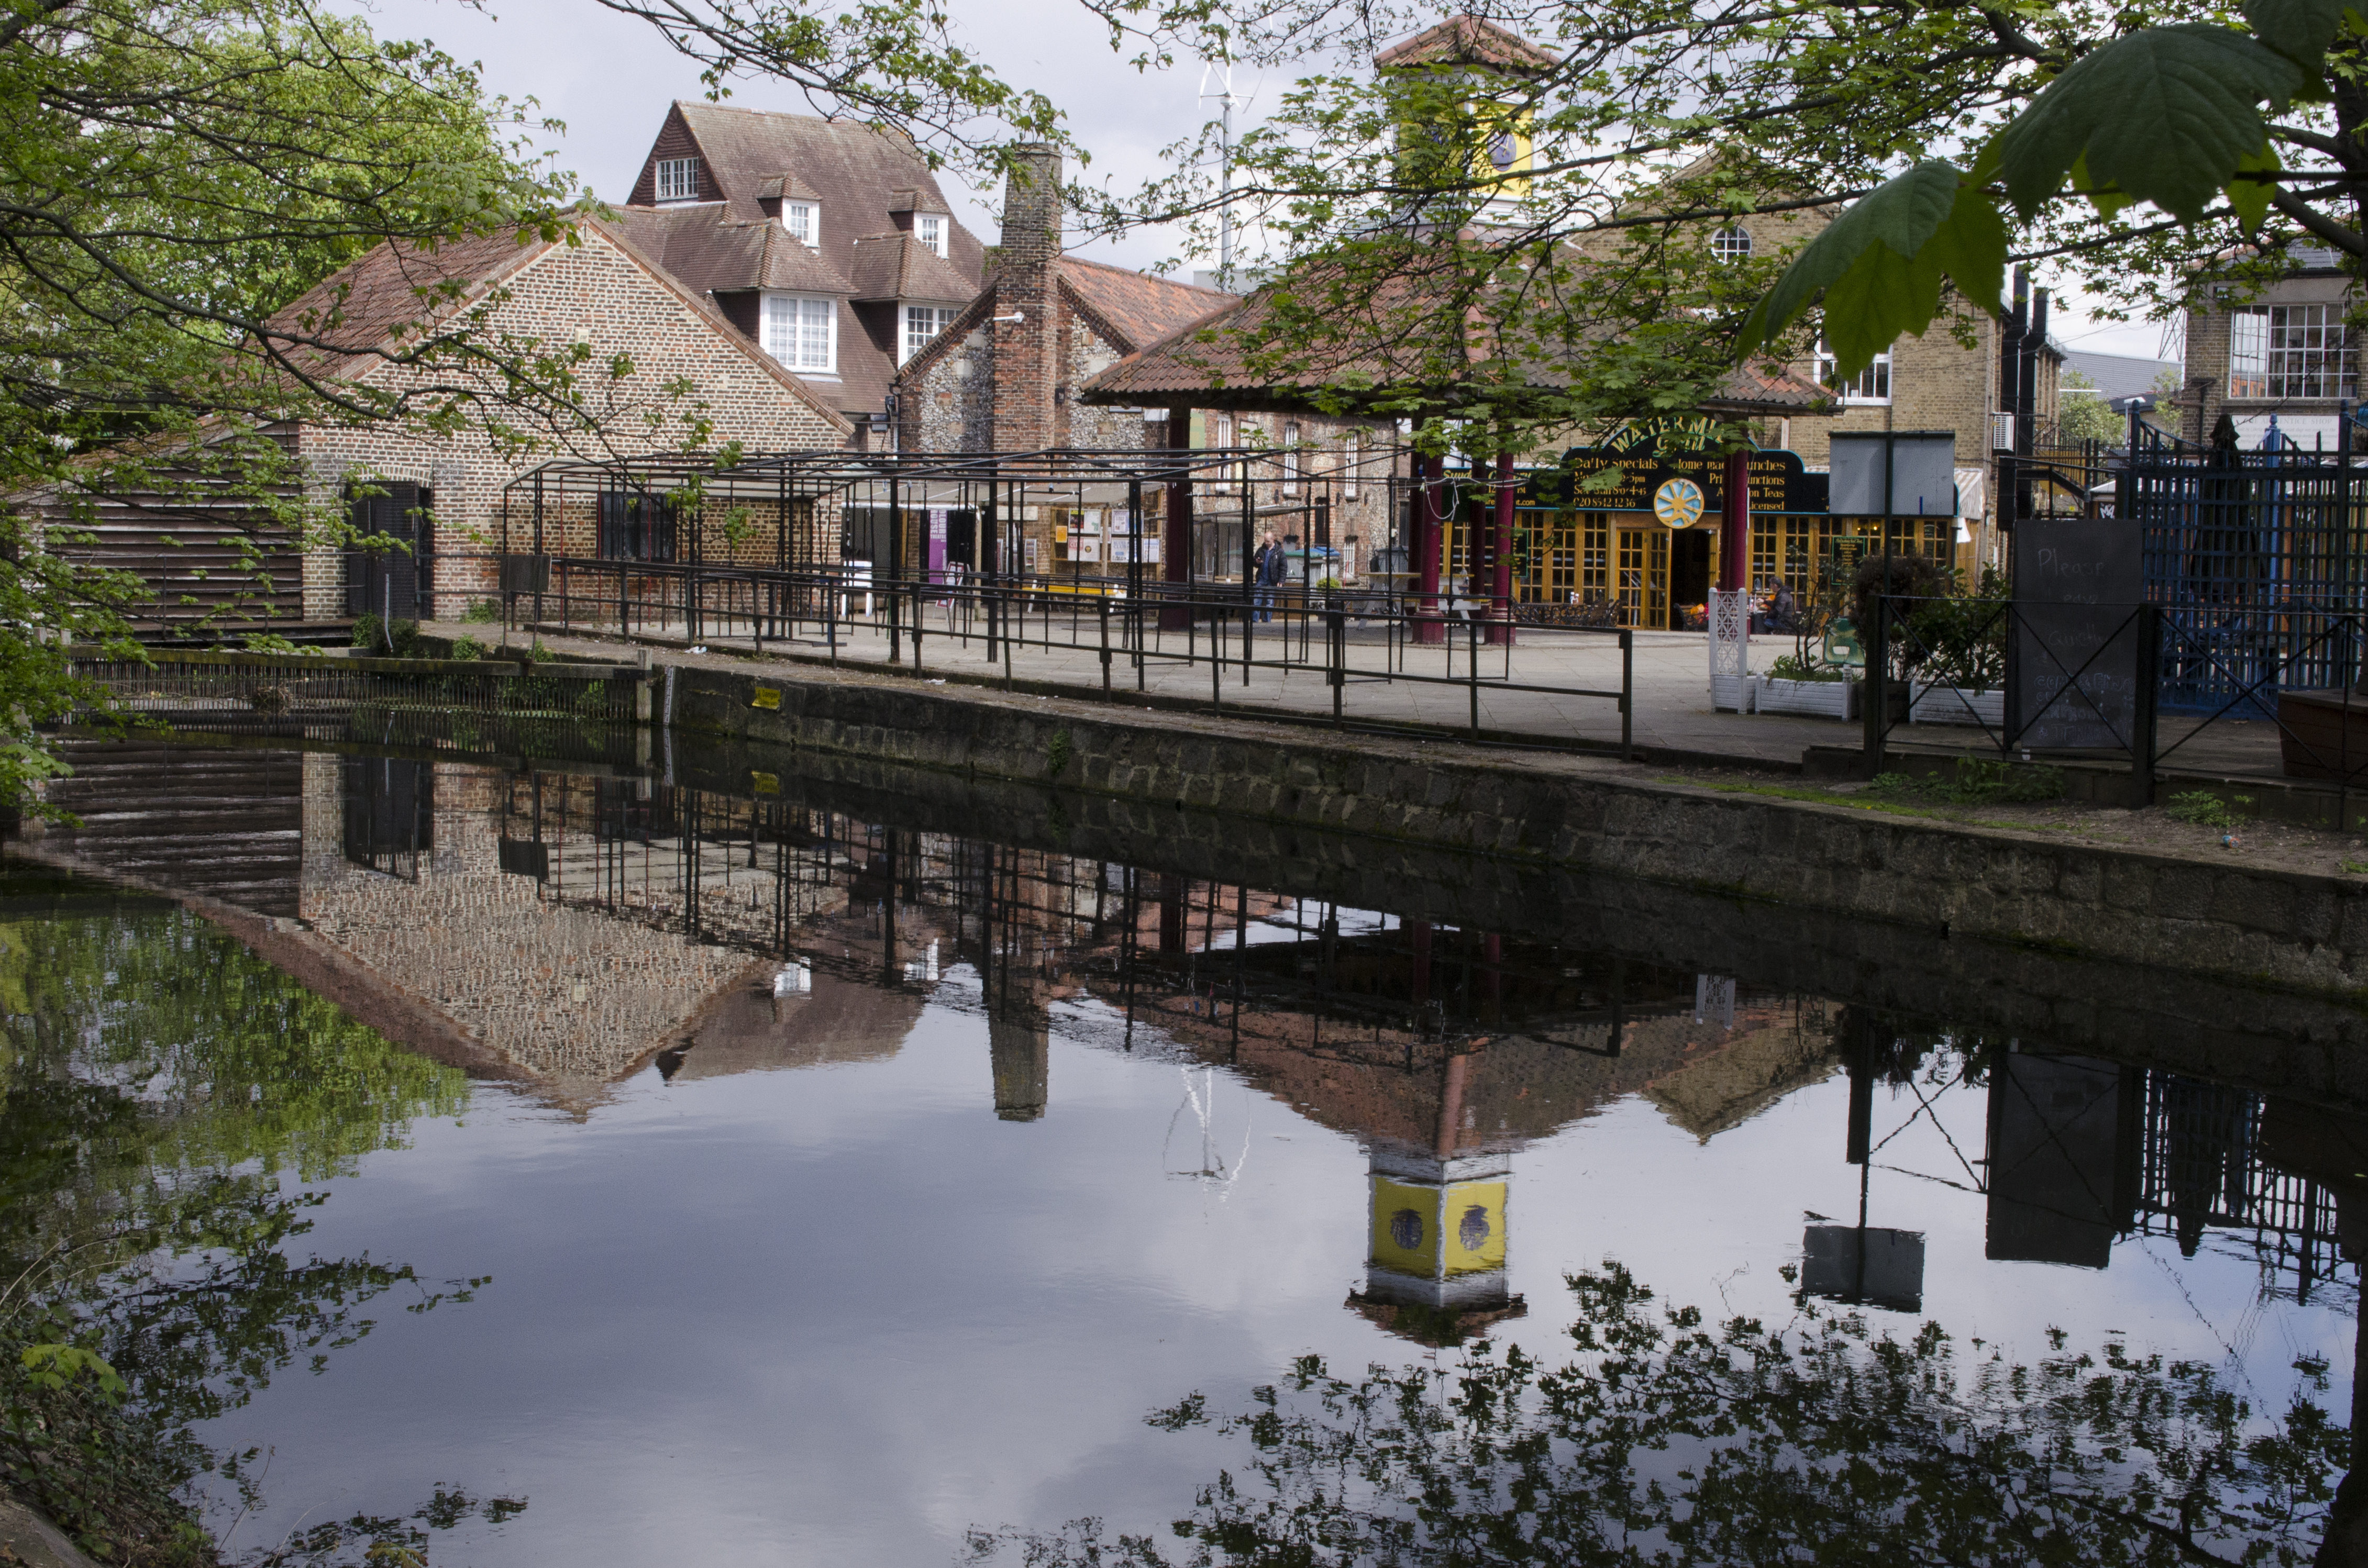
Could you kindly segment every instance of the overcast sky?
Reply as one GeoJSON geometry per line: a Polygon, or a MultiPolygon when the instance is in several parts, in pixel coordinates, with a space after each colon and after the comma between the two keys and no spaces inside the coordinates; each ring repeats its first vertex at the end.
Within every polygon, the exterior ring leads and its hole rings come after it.
{"type": "MultiPolygon", "coordinates": [[[[480,10],[452,0],[372,0],[360,6],[382,36],[428,38],[461,60],[482,62],[487,89],[515,98],[531,97],[568,129],[554,149],[594,193],[612,202],[623,199],[672,99],[704,96],[697,67],[670,50],[649,25],[614,13],[591,0],[486,0],[480,10]]],[[[967,40],[1004,78],[1044,92],[1065,110],[1076,139],[1093,153],[1087,177],[1126,190],[1164,171],[1160,150],[1190,135],[1216,106],[1201,100],[1201,73],[1197,64],[1140,75],[1109,49],[1103,30],[1074,0],[963,0],[952,9],[967,40]]],[[[2055,335],[2073,347],[2155,358],[2163,334],[2157,324],[2103,324],[2059,303],[2055,335]]],[[[1179,239],[1173,232],[1149,231],[1076,248],[1082,255],[1147,268],[1178,255],[1179,239]]],[[[942,180],[962,221],[989,244],[996,240],[995,192],[963,191],[955,179],[942,180]]],[[[741,107],[813,112],[801,96],[761,78],[735,82],[731,102],[741,107]]],[[[1235,90],[1251,100],[1243,119],[1252,121],[1289,82],[1239,72],[1235,90]]]]}

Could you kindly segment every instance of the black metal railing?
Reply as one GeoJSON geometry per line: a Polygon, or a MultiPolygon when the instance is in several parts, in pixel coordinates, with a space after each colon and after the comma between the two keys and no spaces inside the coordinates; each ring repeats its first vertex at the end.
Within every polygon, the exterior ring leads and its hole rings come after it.
{"type": "MultiPolygon", "coordinates": [[[[956,669],[961,659],[984,677],[1043,682],[1045,674],[1015,668],[1015,655],[1038,653],[1093,653],[1101,693],[1147,689],[1155,671],[1207,670],[1209,707],[1238,708],[1258,672],[1316,674],[1329,689],[1329,718],[1340,725],[1407,727],[1368,704],[1352,713],[1354,690],[1373,687],[1459,687],[1466,694],[1463,733],[1483,736],[1482,700],[1506,695],[1601,700],[1617,720],[1619,755],[1633,755],[1634,634],[1622,627],[1534,625],[1500,599],[1304,585],[1199,585],[1082,575],[996,580],[957,572],[888,579],[856,565],[804,570],[546,557],[533,573],[510,573],[505,581],[536,583],[541,591],[502,591],[502,614],[535,631],[644,635],[837,661],[850,656],[909,670],[956,669]],[[1619,653],[1619,685],[1583,685],[1520,677],[1513,646],[1575,641],[1619,653]]],[[[1536,744],[1602,744],[1610,735],[1581,741],[1565,720],[1523,729],[1519,739],[1536,744]]],[[[1273,711],[1302,711],[1250,697],[1251,705],[1273,711]]],[[[1169,685],[1169,699],[1201,700],[1169,685]]]]}

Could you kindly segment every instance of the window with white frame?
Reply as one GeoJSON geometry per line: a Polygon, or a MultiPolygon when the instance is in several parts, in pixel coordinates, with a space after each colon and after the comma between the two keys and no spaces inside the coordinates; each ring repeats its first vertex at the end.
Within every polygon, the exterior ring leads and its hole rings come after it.
{"type": "Polygon", "coordinates": [[[1358,496],[1359,470],[1361,460],[1361,442],[1360,437],[1351,433],[1344,439],[1342,467],[1343,479],[1342,494],[1344,499],[1354,499],[1358,496]]]}
{"type": "Polygon", "coordinates": [[[832,373],[836,371],[837,301],[827,298],[778,294],[766,295],[764,347],[783,366],[800,371],[832,373]]]}
{"type": "Polygon", "coordinates": [[[781,210],[781,220],[786,232],[808,247],[817,247],[817,210],[815,204],[806,201],[784,201],[781,210]]]}
{"type": "Polygon", "coordinates": [[[1207,445],[1210,449],[1224,449],[1235,445],[1234,422],[1230,414],[1212,413],[1208,415],[1206,423],[1207,445]]]}
{"type": "Polygon", "coordinates": [[[1816,379],[1819,383],[1836,389],[1842,403],[1888,403],[1892,396],[1892,352],[1888,348],[1876,355],[1873,362],[1847,381],[1837,381],[1838,361],[1828,343],[1821,335],[1816,350],[1816,379]]]}
{"type": "Polygon", "coordinates": [[[904,308],[904,331],[901,363],[909,360],[951,324],[956,313],[954,308],[920,305],[908,305],[904,308]]]}
{"type": "Polygon", "coordinates": [[[1301,468],[1300,454],[1301,427],[1294,423],[1284,426],[1281,459],[1281,488],[1285,494],[1297,494],[1301,468]]]}
{"type": "Polygon", "coordinates": [[[2343,307],[2335,303],[2242,307],[2231,312],[2229,367],[2226,395],[2233,398],[2322,399],[2351,398],[2357,394],[2356,347],[2345,331],[2343,307]]]}
{"type": "Polygon", "coordinates": [[[1741,227],[1728,226],[1719,230],[1712,236],[1711,248],[1713,258],[1723,263],[1748,258],[1754,253],[1752,236],[1741,227]]]}
{"type": "Polygon", "coordinates": [[[948,255],[948,222],[942,216],[932,214],[916,214],[915,222],[915,235],[923,245],[942,258],[948,255]]]}
{"type": "Polygon", "coordinates": [[[655,166],[655,199],[660,202],[695,200],[700,196],[700,161],[697,156],[657,160],[655,166]]]}

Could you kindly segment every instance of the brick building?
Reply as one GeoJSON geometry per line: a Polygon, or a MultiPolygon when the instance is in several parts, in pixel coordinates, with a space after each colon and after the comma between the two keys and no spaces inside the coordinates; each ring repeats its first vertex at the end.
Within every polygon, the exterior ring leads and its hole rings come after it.
{"type": "Polygon", "coordinates": [[[454,615],[497,586],[493,554],[502,551],[666,559],[671,545],[653,516],[642,528],[614,526],[646,500],[621,497],[548,519],[539,539],[504,511],[510,482],[554,454],[603,458],[685,450],[705,425],[708,446],[736,440],[760,451],[839,446],[851,427],[821,394],[734,328],[711,301],[691,294],[632,243],[620,225],[581,214],[573,242],[495,235],[422,254],[387,244],[359,259],[291,305],[280,319],[293,322],[343,296],[339,337],[356,349],[340,361],[324,358],[318,370],[387,390],[455,382],[498,400],[503,391],[495,373],[463,366],[439,375],[372,352],[416,328],[423,295],[450,280],[459,297],[428,318],[442,324],[462,310],[482,312],[472,330],[486,344],[581,347],[577,417],[517,421],[540,444],[530,451],[501,449],[479,425],[448,434],[401,422],[303,425],[291,435],[313,500],[335,507],[359,483],[377,494],[355,504],[364,531],[396,534],[410,549],[370,560],[324,547],[304,559],[304,616],[314,620],[374,610],[403,618],[454,615]]]}
{"type": "MultiPolygon", "coordinates": [[[[987,281],[935,341],[918,351],[897,378],[898,439],[905,450],[1018,453],[1068,447],[1113,451],[1240,447],[1256,450],[1248,479],[1253,528],[1270,527],[1281,536],[1320,533],[1353,573],[1356,548],[1371,548],[1386,531],[1386,450],[1364,424],[1301,411],[1272,415],[1197,406],[1188,398],[1093,403],[1078,397],[1078,390],[1132,355],[1190,341],[1200,327],[1238,301],[1234,294],[1063,255],[1060,156],[1039,147],[1006,184],[1001,243],[987,281]],[[1382,481],[1361,485],[1344,474],[1350,462],[1370,467],[1382,481]],[[1321,530],[1311,522],[1319,497],[1325,517],[1321,530]]],[[[1208,582],[1239,574],[1243,477],[1237,472],[1204,483],[1198,526],[1178,506],[1176,488],[1156,486],[1146,499],[1144,530],[1162,539],[1161,564],[1169,582],[1208,582]]],[[[1021,523],[1020,548],[1037,571],[1099,574],[1112,565],[1067,509],[1039,507],[1021,523]]]]}
{"type": "Polygon", "coordinates": [[[2208,308],[2190,312],[2186,325],[2185,385],[2172,401],[2182,438],[2201,444],[2211,439],[2224,414],[2241,446],[2256,449],[2267,437],[2273,419],[2279,435],[2304,449],[2337,449],[2342,407],[2358,400],[2357,346],[2346,323],[2358,288],[2331,248],[2298,244],[2288,247],[2291,273],[2265,285],[2217,282],[2205,290],[2208,308]]]}
{"type": "Polygon", "coordinates": [[[626,234],[694,294],[709,297],[740,332],[804,380],[855,426],[858,442],[885,442],[891,382],[897,370],[978,296],[985,249],[955,218],[925,158],[897,133],[849,121],[678,101],[670,108],[620,215],[626,234]]]}
{"type": "MultiPolygon", "coordinates": [[[[498,587],[495,555],[506,551],[666,559],[664,529],[612,526],[656,519],[661,500],[617,496],[547,517],[540,534],[515,514],[512,483],[553,457],[604,460],[742,442],[757,450],[837,449],[852,428],[826,399],[735,330],[711,301],[689,293],[611,222],[580,212],[564,237],[485,235],[427,251],[389,244],[367,253],[287,306],[273,324],[309,346],[290,351],[294,363],[324,384],[365,390],[374,416],[292,423],[272,432],[295,464],[305,508],[315,518],[346,516],[364,533],[392,536],[402,548],[359,551],[302,540],[281,521],[245,500],[208,505],[202,494],[101,496],[74,554],[143,577],[150,601],[132,608],[136,623],[167,628],[209,615],[275,624],[335,622],[368,611],[405,619],[456,615],[498,587]],[[225,540],[244,532],[255,560],[244,564],[225,540]],[[504,366],[541,387],[521,394],[504,366]],[[554,386],[563,362],[575,379],[572,390],[554,386]]],[[[63,516],[63,498],[32,497],[32,508],[63,516]]],[[[774,556],[771,532],[759,529],[762,560],[774,556]]]]}

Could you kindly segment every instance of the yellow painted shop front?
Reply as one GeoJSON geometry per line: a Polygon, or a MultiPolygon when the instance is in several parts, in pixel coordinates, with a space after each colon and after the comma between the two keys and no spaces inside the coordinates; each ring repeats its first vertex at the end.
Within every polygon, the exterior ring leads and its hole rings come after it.
{"type": "MultiPolygon", "coordinates": [[[[1678,630],[1701,627],[1710,590],[1729,586],[1718,581],[1723,487],[1713,459],[1578,449],[1566,454],[1562,465],[1527,476],[1516,506],[1511,577],[1524,619],[1678,630]],[[1617,477],[1588,486],[1582,480],[1615,469],[1617,477]]],[[[1832,517],[1824,510],[1825,474],[1805,472],[1791,451],[1753,454],[1749,586],[1757,593],[1770,593],[1781,578],[1802,604],[1813,603],[1827,583],[1845,582],[1862,554],[1883,549],[1884,519],[1832,517]]],[[[1441,530],[1442,577],[1463,593],[1486,592],[1490,506],[1476,486],[1441,530]],[[1475,539],[1483,551],[1476,578],[1472,571],[1475,539]]],[[[1952,562],[1954,552],[1954,518],[1893,518],[1891,548],[1952,562]]]]}

